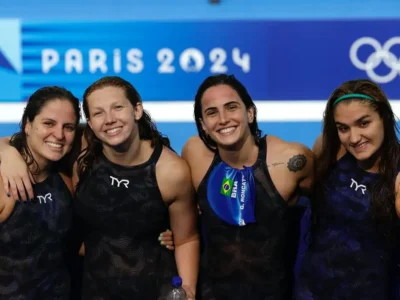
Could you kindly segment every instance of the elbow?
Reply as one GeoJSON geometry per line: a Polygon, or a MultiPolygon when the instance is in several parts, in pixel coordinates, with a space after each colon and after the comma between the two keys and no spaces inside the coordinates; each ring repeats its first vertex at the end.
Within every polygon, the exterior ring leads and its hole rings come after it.
{"type": "Polygon", "coordinates": [[[178,248],[178,247],[192,243],[193,244],[200,243],[200,238],[198,233],[195,234],[189,237],[182,239],[175,239],[174,243],[176,248],[178,248]]]}

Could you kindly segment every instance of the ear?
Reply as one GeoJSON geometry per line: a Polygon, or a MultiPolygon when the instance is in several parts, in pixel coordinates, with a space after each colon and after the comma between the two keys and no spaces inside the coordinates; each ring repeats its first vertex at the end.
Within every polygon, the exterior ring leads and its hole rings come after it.
{"type": "Polygon", "coordinates": [[[87,123],[92,130],[93,130],[92,125],[90,120],[87,120],[87,123]]]}
{"type": "Polygon", "coordinates": [[[250,107],[247,111],[247,115],[249,124],[252,124],[254,121],[254,115],[255,117],[254,111],[254,107],[250,107]]]}
{"type": "Polygon", "coordinates": [[[25,131],[26,136],[29,136],[31,132],[32,128],[32,126],[31,122],[27,121],[25,125],[24,131],[25,131]]]}
{"type": "Polygon", "coordinates": [[[135,105],[134,110],[134,117],[136,121],[140,120],[143,115],[143,106],[141,102],[139,102],[135,105]]]}

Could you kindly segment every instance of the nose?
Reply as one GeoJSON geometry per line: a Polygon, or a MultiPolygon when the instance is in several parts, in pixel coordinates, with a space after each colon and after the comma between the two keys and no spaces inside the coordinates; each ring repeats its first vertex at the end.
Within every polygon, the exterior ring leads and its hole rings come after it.
{"type": "Polygon", "coordinates": [[[55,128],[53,135],[58,139],[56,140],[63,140],[65,137],[64,130],[63,126],[58,126],[60,127],[55,128]]]}
{"type": "Polygon", "coordinates": [[[111,124],[115,122],[115,117],[113,113],[111,112],[110,112],[106,114],[106,117],[105,122],[107,125],[111,124]]]}
{"type": "Polygon", "coordinates": [[[357,129],[351,129],[350,132],[350,143],[352,144],[356,144],[360,142],[361,140],[361,135],[357,129]]]}
{"type": "Polygon", "coordinates": [[[227,115],[223,110],[221,113],[220,111],[219,118],[219,123],[222,125],[227,124],[229,121],[229,119],[227,115]]]}

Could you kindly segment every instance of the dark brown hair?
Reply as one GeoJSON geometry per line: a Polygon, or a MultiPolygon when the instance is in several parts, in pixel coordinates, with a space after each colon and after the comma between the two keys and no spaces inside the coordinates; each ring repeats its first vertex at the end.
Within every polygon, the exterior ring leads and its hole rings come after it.
{"type": "MultiPolygon", "coordinates": [[[[343,102],[359,101],[368,104],[372,109],[378,113],[383,122],[384,130],[384,138],[381,146],[379,150],[379,161],[378,172],[381,176],[378,184],[371,188],[371,208],[372,216],[376,219],[378,227],[385,228],[392,223],[396,216],[395,207],[395,182],[399,167],[400,152],[399,141],[397,136],[398,130],[396,119],[386,95],[382,89],[376,84],[369,80],[352,80],[344,83],[335,90],[331,95],[326,106],[323,123],[323,127],[322,150],[317,161],[317,179],[316,187],[322,187],[327,180],[331,169],[333,168],[337,161],[337,154],[341,146],[334,118],[334,114],[335,108],[333,104],[338,98],[347,94],[363,94],[371,97],[376,101],[354,98],[344,99],[343,102]]],[[[318,191],[318,197],[322,197],[322,191],[318,191]]],[[[392,234],[386,231],[384,235],[392,234]]]]}

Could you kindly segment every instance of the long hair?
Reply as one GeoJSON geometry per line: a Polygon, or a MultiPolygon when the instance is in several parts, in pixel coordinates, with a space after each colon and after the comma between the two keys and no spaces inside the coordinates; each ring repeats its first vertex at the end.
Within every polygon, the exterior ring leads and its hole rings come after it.
{"type": "MultiPolygon", "coordinates": [[[[20,130],[12,136],[10,142],[11,146],[15,147],[21,154],[29,167],[34,166],[31,169],[32,174],[36,174],[40,171],[37,162],[36,162],[32,153],[27,144],[27,137],[25,129],[27,122],[33,122],[35,118],[49,102],[59,99],[69,101],[72,105],[76,115],[76,126],[79,122],[80,118],[80,107],[79,100],[69,91],[61,87],[55,86],[51,86],[45,87],[39,89],[32,94],[28,100],[20,123],[20,130]]],[[[59,161],[54,163],[53,167],[62,172],[69,173],[66,165],[64,162],[68,161],[71,151],[59,161]]],[[[75,144],[73,143],[73,149],[75,144]]]]}
{"type": "MultiPolygon", "coordinates": [[[[86,119],[89,120],[90,116],[88,101],[88,97],[95,91],[107,87],[115,87],[123,89],[126,97],[133,107],[142,102],[141,98],[139,94],[132,84],[120,77],[114,76],[106,76],[95,82],[86,89],[83,96],[83,109],[86,119]]],[[[78,160],[78,173],[79,177],[83,176],[84,172],[91,170],[95,159],[101,153],[103,148],[102,143],[95,135],[90,126],[86,126],[84,133],[85,138],[88,146],[80,153],[78,160]]],[[[168,138],[164,136],[158,131],[149,114],[145,111],[143,111],[143,115],[138,121],[139,136],[141,140],[151,140],[151,147],[162,145],[172,149],[168,138]]]]}
{"type": "Polygon", "coordinates": [[[384,130],[384,138],[381,146],[378,151],[381,154],[378,167],[378,172],[380,175],[379,183],[372,188],[371,193],[371,210],[372,216],[376,221],[381,233],[387,237],[393,233],[391,229],[388,230],[384,229],[391,225],[396,215],[395,208],[395,181],[399,166],[400,153],[399,140],[396,133],[399,132],[395,116],[386,95],[378,85],[369,80],[352,80],[344,83],[331,94],[325,109],[323,124],[323,131],[322,150],[317,160],[317,177],[318,196],[323,200],[321,188],[328,179],[330,171],[337,162],[337,154],[341,146],[334,118],[334,109],[333,104],[335,100],[344,95],[349,94],[364,94],[372,97],[375,101],[364,100],[360,99],[347,99],[342,102],[361,101],[367,103],[372,109],[378,113],[383,122],[384,130]]]}
{"type": "Polygon", "coordinates": [[[257,109],[252,99],[244,85],[232,75],[221,74],[210,76],[205,79],[198,89],[197,93],[195,97],[194,112],[195,121],[199,136],[204,143],[207,147],[209,149],[215,153],[217,146],[214,140],[212,140],[210,136],[206,134],[202,127],[201,121],[202,117],[202,97],[206,90],[214,86],[221,85],[227,85],[236,91],[241,99],[245,105],[246,109],[254,108],[254,118],[253,122],[249,124],[250,131],[255,140],[256,144],[259,145],[261,137],[262,131],[258,128],[257,117],[257,109]]]}

